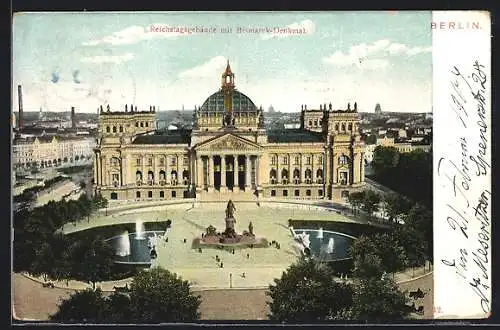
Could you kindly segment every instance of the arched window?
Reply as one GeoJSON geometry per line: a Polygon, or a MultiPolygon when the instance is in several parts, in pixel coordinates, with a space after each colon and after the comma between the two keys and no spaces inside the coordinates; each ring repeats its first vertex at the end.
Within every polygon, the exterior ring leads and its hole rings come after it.
{"type": "Polygon", "coordinates": [[[347,156],[343,155],[341,155],[338,159],[338,164],[341,165],[347,165],[349,161],[349,158],[347,156]]]}
{"type": "Polygon", "coordinates": [[[287,169],[283,169],[281,173],[281,180],[283,184],[288,184],[289,176],[288,170],[287,169]]]}
{"type": "Polygon", "coordinates": [[[313,124],[312,120],[309,120],[309,126],[311,126],[312,128],[313,124]]]}
{"type": "Polygon", "coordinates": [[[349,123],[348,126],[348,130],[351,131],[352,131],[353,126],[352,123],[349,123]]]}
{"type": "Polygon", "coordinates": [[[269,179],[271,184],[276,184],[276,170],[274,169],[273,168],[270,172],[269,179]]]}
{"type": "Polygon", "coordinates": [[[138,183],[142,182],[142,173],[141,171],[137,171],[136,174],[136,180],[138,183]]]}
{"type": "Polygon", "coordinates": [[[165,183],[166,178],[166,174],[164,170],[161,170],[159,173],[159,180],[161,185],[164,185],[165,183]]]}
{"type": "Polygon", "coordinates": [[[140,122],[140,127],[144,127],[144,122],[140,122]]]}
{"type": "Polygon", "coordinates": [[[139,127],[139,122],[135,122],[135,127],[139,127]]]}
{"type": "Polygon", "coordinates": [[[312,183],[312,173],[311,169],[307,169],[305,172],[305,179],[306,183],[312,183]]]}
{"type": "Polygon", "coordinates": [[[164,198],[164,191],[160,191],[160,195],[159,193],[160,198],[164,198]]]}
{"type": "Polygon", "coordinates": [[[123,126],[120,126],[119,128],[119,132],[122,133],[123,131],[123,126]]]}
{"type": "Polygon", "coordinates": [[[189,182],[189,174],[188,170],[184,170],[182,173],[183,183],[185,185],[187,185],[189,182]]]}
{"type": "Polygon", "coordinates": [[[295,169],[293,173],[293,179],[295,184],[298,184],[300,181],[300,171],[299,169],[295,169]]]}
{"type": "Polygon", "coordinates": [[[342,123],[342,127],[341,125],[342,129],[342,131],[345,131],[346,129],[345,123],[342,123]]]}
{"type": "Polygon", "coordinates": [[[339,123],[335,124],[335,131],[339,131],[339,124],[337,124],[339,123]]]}
{"type": "Polygon", "coordinates": [[[113,133],[116,133],[117,131],[117,127],[115,126],[113,126],[113,133]]]}
{"type": "Polygon", "coordinates": [[[154,180],[154,175],[153,171],[148,171],[148,184],[151,185],[153,184],[154,180]]]}
{"type": "Polygon", "coordinates": [[[322,182],[323,184],[323,171],[322,169],[318,169],[316,173],[316,179],[317,183],[321,184],[322,182]]]}
{"type": "Polygon", "coordinates": [[[173,170],[171,173],[171,181],[172,185],[177,185],[178,176],[177,175],[177,171],[173,170]]]}
{"type": "Polygon", "coordinates": [[[110,128],[108,125],[106,128],[106,132],[109,133],[110,133],[110,128]]]}

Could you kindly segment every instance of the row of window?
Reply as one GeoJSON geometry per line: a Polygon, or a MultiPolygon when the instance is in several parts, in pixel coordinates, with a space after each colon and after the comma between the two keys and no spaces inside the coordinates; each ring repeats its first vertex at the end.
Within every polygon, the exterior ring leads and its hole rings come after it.
{"type": "MultiPolygon", "coordinates": [[[[284,197],[288,197],[288,191],[289,190],[285,189],[283,190],[282,191],[282,196],[284,197]]],[[[295,191],[294,189],[294,197],[300,197],[300,190],[296,189],[295,191]]],[[[306,192],[306,196],[309,197],[312,195],[312,191],[309,189],[307,189],[306,192]]],[[[276,197],[276,190],[272,189],[270,193],[272,197],[276,197]]],[[[321,197],[323,196],[323,191],[324,190],[320,189],[318,191],[318,196],[321,197]]]]}
{"type": "MultiPolygon", "coordinates": [[[[346,126],[346,123],[338,124],[339,123],[335,124],[335,131],[344,131],[345,133],[347,126],[347,131],[352,131],[353,129],[353,125],[352,123],[348,123],[346,126]]],[[[322,119],[317,120],[316,118],[313,122],[313,120],[309,120],[309,127],[321,127],[323,122],[322,119]]]]}
{"type": "MultiPolygon", "coordinates": [[[[174,156],[170,157],[170,165],[175,166],[177,163],[177,156],[174,156]]],[[[165,164],[165,158],[162,157],[158,159],[159,165],[160,166],[164,166],[165,164]]],[[[183,165],[189,165],[189,158],[187,157],[183,157],[183,165]]],[[[136,161],[136,166],[142,166],[142,158],[137,158],[136,161]]],[[[148,158],[147,161],[147,165],[149,166],[153,166],[153,158],[148,158]]],[[[117,164],[119,164],[119,160],[116,158],[118,162],[117,164]]]]}
{"type": "MultiPolygon", "coordinates": [[[[106,126],[106,132],[109,133],[118,133],[116,132],[123,133],[123,130],[124,132],[123,126],[118,126],[120,127],[114,126],[106,126]]],[[[149,127],[149,122],[135,122],[135,127],[141,127],[141,128],[145,127],[149,127]]]]}
{"type": "MultiPolygon", "coordinates": [[[[118,195],[116,192],[112,192],[109,197],[113,200],[117,200],[118,199],[118,195]]],[[[171,192],[171,196],[172,198],[176,198],[177,196],[177,191],[173,190],[171,192]]],[[[183,198],[189,198],[189,191],[184,191],[183,194],[183,198]]],[[[153,198],[153,193],[152,191],[148,191],[147,194],[147,198],[153,198]]],[[[165,198],[165,193],[164,191],[160,191],[159,194],[159,198],[165,198]]],[[[140,191],[136,191],[136,198],[141,198],[141,193],[140,191]]]]}
{"type": "MultiPolygon", "coordinates": [[[[342,155],[338,157],[338,164],[343,165],[348,164],[349,160],[349,157],[345,155],[342,155]]],[[[271,165],[277,165],[278,161],[278,156],[272,156],[271,159],[271,165]]],[[[282,165],[288,165],[288,156],[283,156],[282,159],[282,165]]],[[[300,156],[295,156],[294,160],[295,160],[294,164],[292,165],[299,165],[300,163],[300,156]]],[[[305,165],[311,165],[312,160],[311,156],[307,156],[305,165]]],[[[318,157],[318,161],[317,164],[323,164],[323,157],[322,155],[318,157]]]]}
{"type": "MultiPolygon", "coordinates": [[[[288,165],[289,160],[289,156],[279,156],[282,160],[282,165],[288,165]]],[[[271,157],[271,165],[276,165],[278,162],[278,156],[275,155],[271,157]]],[[[308,156],[307,155],[305,164],[307,165],[311,165],[312,161],[312,156],[308,156]]],[[[300,163],[300,156],[295,156],[294,159],[294,165],[299,165],[300,163]]],[[[323,157],[321,154],[318,158],[318,160],[317,164],[322,164],[323,162],[323,157]]]]}

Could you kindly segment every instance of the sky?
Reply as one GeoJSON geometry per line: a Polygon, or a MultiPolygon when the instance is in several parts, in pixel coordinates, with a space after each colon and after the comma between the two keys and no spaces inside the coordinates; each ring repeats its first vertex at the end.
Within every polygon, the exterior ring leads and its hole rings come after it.
{"type": "Polygon", "coordinates": [[[100,104],[122,111],[125,104],[134,104],[144,110],[153,105],[162,110],[194,109],[220,88],[221,77],[228,60],[235,75],[236,88],[267,110],[271,104],[276,111],[298,112],[305,103],[310,110],[330,101],[335,109],[346,108],[348,102],[357,102],[360,111],[373,112],[378,102],[384,111],[413,112],[430,112],[432,100],[431,12],[311,12],[247,13],[243,12],[109,13],[16,13],[13,22],[13,110],[18,111],[17,85],[22,85],[24,111],[68,111],[73,105],[77,112],[96,112],[100,104]],[[281,32],[273,32],[275,27],[282,28],[281,32]]]}

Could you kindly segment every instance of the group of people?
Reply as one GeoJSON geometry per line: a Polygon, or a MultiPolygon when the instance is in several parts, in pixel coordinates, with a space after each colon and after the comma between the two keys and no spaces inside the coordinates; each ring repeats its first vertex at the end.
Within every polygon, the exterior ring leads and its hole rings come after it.
{"type": "Polygon", "coordinates": [[[274,240],[270,242],[269,245],[270,246],[274,246],[278,249],[280,249],[280,243],[278,243],[278,242],[274,240]]]}

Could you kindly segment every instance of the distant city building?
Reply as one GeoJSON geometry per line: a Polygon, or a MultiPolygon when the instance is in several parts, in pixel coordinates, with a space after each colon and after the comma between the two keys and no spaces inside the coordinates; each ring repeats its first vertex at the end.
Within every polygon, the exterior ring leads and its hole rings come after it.
{"type": "Polygon", "coordinates": [[[32,137],[30,136],[22,136],[14,139],[13,144],[12,156],[14,169],[21,171],[36,167],[40,168],[55,167],[68,164],[85,162],[91,160],[93,155],[96,142],[94,138],[84,137],[43,136],[32,137]]]}
{"type": "Polygon", "coordinates": [[[399,129],[398,132],[398,137],[401,138],[407,138],[407,131],[404,129],[399,129]]]}
{"type": "Polygon", "coordinates": [[[379,103],[377,103],[375,107],[375,113],[377,114],[381,114],[382,112],[382,111],[381,107],[379,103]]]}
{"type": "Polygon", "coordinates": [[[268,109],[269,114],[270,113],[274,113],[275,111],[274,107],[271,105],[270,106],[268,109]]]}
{"type": "Polygon", "coordinates": [[[285,129],[299,129],[300,127],[300,123],[285,123],[284,126],[285,129]]]}

